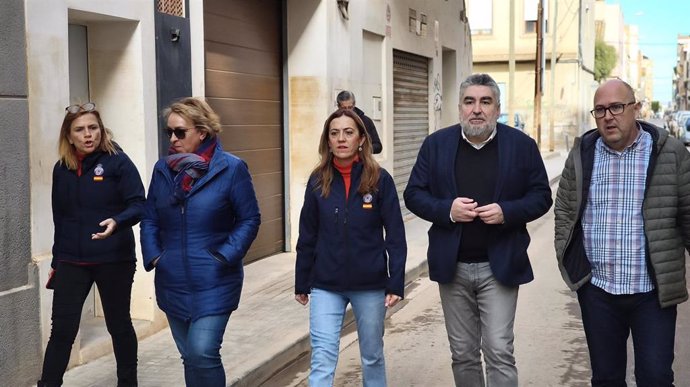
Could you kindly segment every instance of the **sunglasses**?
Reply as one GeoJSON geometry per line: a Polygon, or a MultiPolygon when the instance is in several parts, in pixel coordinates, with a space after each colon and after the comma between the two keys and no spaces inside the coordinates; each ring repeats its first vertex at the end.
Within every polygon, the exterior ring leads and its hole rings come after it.
{"type": "Polygon", "coordinates": [[[81,104],[83,105],[77,104],[71,105],[65,108],[65,111],[68,113],[75,114],[81,112],[79,111],[89,112],[94,111],[96,107],[95,103],[91,102],[87,102],[89,103],[81,104]]]}
{"type": "Polygon", "coordinates": [[[191,129],[181,127],[173,128],[166,127],[164,130],[168,137],[171,138],[173,134],[174,134],[177,139],[181,140],[185,139],[186,135],[186,132],[191,129]]]}

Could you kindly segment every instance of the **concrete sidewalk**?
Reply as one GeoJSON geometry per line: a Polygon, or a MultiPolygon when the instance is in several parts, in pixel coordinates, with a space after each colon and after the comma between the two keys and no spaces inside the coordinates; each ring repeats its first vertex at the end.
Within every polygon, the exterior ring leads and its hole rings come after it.
{"type": "MultiPolygon", "coordinates": [[[[274,374],[296,359],[309,351],[308,318],[308,306],[300,306],[293,298],[295,253],[282,253],[252,263],[245,267],[245,280],[239,309],[231,315],[221,352],[227,375],[227,386],[257,387],[274,374]]],[[[184,386],[184,380],[182,364],[169,330],[167,328],[139,342],[139,387],[161,387],[184,386]]],[[[65,387],[104,387],[117,385],[114,356],[110,354],[69,370],[65,375],[64,382],[65,387]]],[[[406,269],[406,279],[408,284],[426,270],[426,255],[428,222],[415,218],[406,222],[408,253],[406,269]]],[[[552,185],[557,181],[563,167],[566,155],[564,151],[543,154],[548,176],[552,185]]]]}

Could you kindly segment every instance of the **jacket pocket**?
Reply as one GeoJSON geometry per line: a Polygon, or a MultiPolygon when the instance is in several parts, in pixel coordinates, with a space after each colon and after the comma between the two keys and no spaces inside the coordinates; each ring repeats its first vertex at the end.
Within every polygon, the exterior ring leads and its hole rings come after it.
{"type": "Polygon", "coordinates": [[[216,251],[214,251],[207,249],[207,252],[214,260],[223,265],[229,265],[229,262],[225,259],[226,258],[216,251]]]}
{"type": "Polygon", "coordinates": [[[153,268],[157,268],[156,269],[160,267],[161,263],[164,259],[167,252],[166,250],[162,250],[161,254],[156,258],[152,261],[153,268]]]}
{"type": "Polygon", "coordinates": [[[565,268],[570,280],[572,284],[576,284],[581,281],[591,273],[591,265],[587,257],[584,245],[584,239],[581,225],[578,223],[575,227],[570,243],[564,252],[563,259],[563,267],[565,268]]]}

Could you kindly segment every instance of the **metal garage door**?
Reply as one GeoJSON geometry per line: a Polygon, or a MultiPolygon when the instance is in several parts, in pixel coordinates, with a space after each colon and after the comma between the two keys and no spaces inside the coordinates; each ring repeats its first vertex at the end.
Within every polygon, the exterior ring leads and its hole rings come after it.
{"type": "Polygon", "coordinates": [[[251,172],[261,211],[262,221],[258,236],[245,259],[246,263],[284,250],[284,206],[282,116],[282,52],[282,5],[280,0],[204,0],[205,78],[206,96],[209,103],[220,115],[223,128],[220,138],[224,149],[245,160],[251,172]]]}
{"type": "Polygon", "coordinates": [[[403,216],[407,217],[411,214],[404,205],[402,194],[408,182],[411,170],[415,163],[418,151],[424,139],[429,133],[428,70],[428,60],[424,57],[400,51],[394,50],[393,55],[394,120],[394,176],[401,204],[403,216]]]}

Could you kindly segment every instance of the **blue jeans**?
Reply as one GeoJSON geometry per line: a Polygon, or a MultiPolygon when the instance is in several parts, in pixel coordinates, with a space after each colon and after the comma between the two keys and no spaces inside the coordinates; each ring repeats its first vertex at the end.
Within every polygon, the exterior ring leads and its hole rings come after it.
{"type": "Polygon", "coordinates": [[[495,279],[488,262],[474,263],[461,263],[457,265],[455,277],[452,282],[439,285],[442,306],[452,357],[452,369],[456,386],[479,387],[486,386],[482,369],[480,348],[486,363],[486,385],[493,387],[518,387],[518,377],[514,354],[514,333],[513,329],[518,293],[518,286],[504,286],[495,279]]]}
{"type": "Polygon", "coordinates": [[[310,330],[312,351],[311,358],[311,371],[309,377],[309,387],[332,387],[339,351],[340,335],[347,305],[351,303],[357,327],[364,387],[386,387],[385,365],[383,347],[385,309],[385,290],[332,292],[320,289],[312,289],[311,296],[310,319],[310,330]]]}
{"type": "Polygon", "coordinates": [[[220,354],[223,337],[230,315],[231,314],[217,315],[203,317],[195,321],[186,321],[167,315],[168,322],[175,342],[183,360],[186,387],[226,387],[226,377],[220,354]]]}
{"type": "Polygon", "coordinates": [[[673,386],[674,375],[673,370],[675,330],[677,311],[676,306],[661,309],[656,291],[629,295],[613,295],[587,282],[577,292],[582,315],[582,319],[588,345],[592,370],[592,386],[626,386],[627,346],[628,337],[632,331],[635,361],[635,379],[638,387],[662,387],[673,386]]]}

